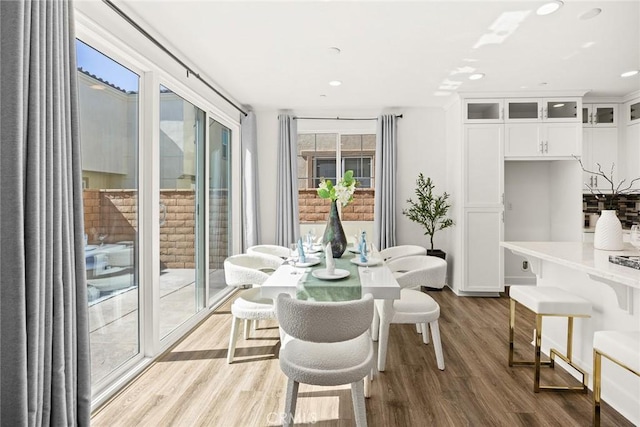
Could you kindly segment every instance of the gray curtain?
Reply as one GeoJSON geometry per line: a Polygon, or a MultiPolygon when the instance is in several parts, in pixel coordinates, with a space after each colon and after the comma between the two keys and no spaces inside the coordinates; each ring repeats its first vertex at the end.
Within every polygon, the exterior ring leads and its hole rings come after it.
{"type": "Polygon", "coordinates": [[[0,1],[1,31],[1,83],[0,210],[1,275],[0,280],[0,372],[1,424],[9,426],[36,426],[89,425],[91,396],[89,343],[83,237],[83,213],[73,20],[73,5],[68,1],[0,1]]]}
{"type": "Polygon", "coordinates": [[[298,240],[299,233],[298,222],[299,222],[298,203],[297,168],[297,123],[293,116],[281,114],[279,118],[279,141],[277,154],[276,203],[277,207],[275,244],[286,246],[298,240]]]}
{"type": "Polygon", "coordinates": [[[258,154],[257,149],[257,142],[256,119],[254,112],[248,112],[247,116],[242,115],[241,120],[241,138],[242,160],[242,199],[243,235],[243,251],[249,247],[258,244],[260,235],[259,222],[258,172],[257,161],[258,154]]]}
{"type": "Polygon", "coordinates": [[[396,176],[397,119],[395,115],[379,115],[377,123],[376,150],[375,183],[374,232],[376,239],[376,246],[380,249],[396,246],[395,229],[395,213],[396,203],[395,198],[396,176]]]}

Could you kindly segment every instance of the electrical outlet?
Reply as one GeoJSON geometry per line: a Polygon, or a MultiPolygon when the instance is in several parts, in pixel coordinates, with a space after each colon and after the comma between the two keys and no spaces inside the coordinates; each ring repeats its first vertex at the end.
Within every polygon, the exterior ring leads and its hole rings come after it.
{"type": "Polygon", "coordinates": [[[522,261],[522,265],[521,269],[524,271],[526,271],[530,268],[529,267],[528,261],[524,260],[526,261],[522,261]]]}

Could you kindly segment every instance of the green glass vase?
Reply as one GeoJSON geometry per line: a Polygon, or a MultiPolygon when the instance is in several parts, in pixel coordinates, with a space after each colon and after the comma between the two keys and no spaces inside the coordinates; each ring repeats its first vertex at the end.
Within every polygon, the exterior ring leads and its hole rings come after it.
{"type": "Polygon", "coordinates": [[[338,212],[336,201],[332,201],[330,210],[325,230],[323,236],[323,246],[326,246],[327,243],[331,243],[332,254],[334,258],[340,258],[346,249],[347,247],[347,240],[338,212]]]}

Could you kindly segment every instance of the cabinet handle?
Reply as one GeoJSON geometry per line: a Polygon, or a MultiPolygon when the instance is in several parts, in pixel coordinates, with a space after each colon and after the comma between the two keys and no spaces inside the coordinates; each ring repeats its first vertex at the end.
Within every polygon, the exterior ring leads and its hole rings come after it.
{"type": "Polygon", "coordinates": [[[538,151],[539,153],[543,153],[543,141],[540,141],[539,145],[539,149],[538,151]]]}
{"type": "Polygon", "coordinates": [[[598,184],[597,181],[598,177],[596,176],[594,177],[595,181],[595,185],[597,188],[598,184]]]}
{"type": "Polygon", "coordinates": [[[545,153],[548,153],[548,141],[545,141],[545,153]]]}
{"type": "Polygon", "coordinates": [[[593,176],[590,177],[590,182],[589,186],[592,187],[593,187],[593,176]]]}
{"type": "Polygon", "coordinates": [[[540,118],[541,120],[543,117],[543,109],[541,106],[540,110],[540,114],[539,112],[540,118]]]}
{"type": "Polygon", "coordinates": [[[546,119],[548,118],[547,109],[542,110],[544,111],[544,117],[542,118],[546,119]]]}

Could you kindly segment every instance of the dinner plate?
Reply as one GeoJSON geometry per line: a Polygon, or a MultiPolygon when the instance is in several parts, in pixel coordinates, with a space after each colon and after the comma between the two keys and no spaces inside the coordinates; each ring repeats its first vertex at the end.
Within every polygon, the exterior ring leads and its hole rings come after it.
{"type": "Polygon", "coordinates": [[[321,252],[322,250],[322,245],[317,245],[315,244],[311,247],[313,248],[305,248],[305,253],[311,253],[309,254],[321,252]]]}
{"type": "Polygon", "coordinates": [[[311,256],[306,256],[305,262],[298,262],[300,261],[295,262],[295,267],[308,267],[316,265],[320,263],[320,258],[311,256]]]}
{"type": "Polygon", "coordinates": [[[317,269],[312,271],[312,275],[318,279],[327,280],[335,280],[344,278],[349,276],[350,274],[349,270],[339,269],[336,268],[332,274],[328,274],[327,269],[317,269]]]}
{"type": "Polygon", "coordinates": [[[361,266],[372,266],[380,264],[383,261],[379,258],[371,257],[365,262],[361,262],[359,256],[356,256],[349,261],[352,263],[361,266]]]}

